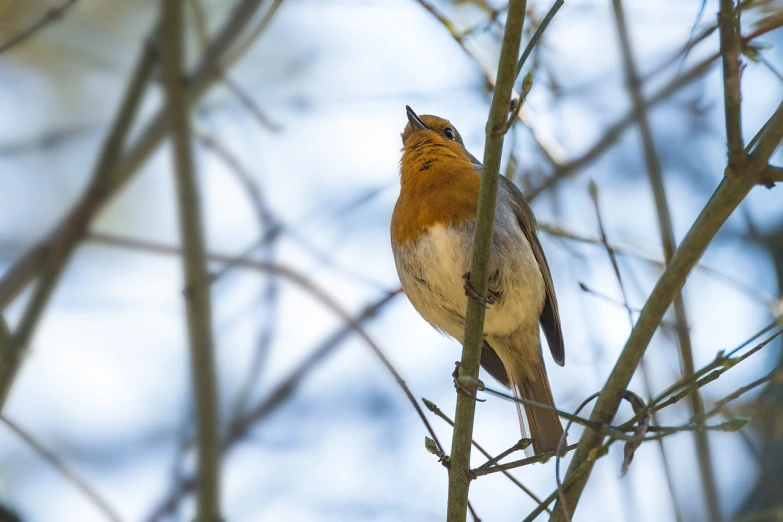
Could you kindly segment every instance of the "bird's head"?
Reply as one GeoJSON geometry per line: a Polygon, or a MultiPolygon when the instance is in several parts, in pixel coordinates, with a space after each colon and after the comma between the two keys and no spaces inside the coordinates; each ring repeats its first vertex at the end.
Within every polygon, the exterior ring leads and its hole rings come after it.
{"type": "Polygon", "coordinates": [[[418,159],[429,160],[466,160],[476,165],[480,165],[479,161],[466,150],[462,137],[453,124],[447,120],[433,115],[418,115],[407,105],[406,110],[408,122],[401,136],[403,144],[403,164],[408,160],[418,159]]]}

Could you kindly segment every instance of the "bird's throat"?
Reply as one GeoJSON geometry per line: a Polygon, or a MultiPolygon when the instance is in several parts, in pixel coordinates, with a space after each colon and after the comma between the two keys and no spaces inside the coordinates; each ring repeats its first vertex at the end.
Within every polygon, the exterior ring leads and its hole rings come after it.
{"type": "Polygon", "coordinates": [[[466,221],[475,219],[480,185],[480,176],[470,161],[453,154],[447,149],[440,151],[430,146],[427,151],[406,150],[401,161],[401,190],[392,220],[392,240],[399,245],[409,241],[414,241],[434,225],[459,226],[466,221]]]}

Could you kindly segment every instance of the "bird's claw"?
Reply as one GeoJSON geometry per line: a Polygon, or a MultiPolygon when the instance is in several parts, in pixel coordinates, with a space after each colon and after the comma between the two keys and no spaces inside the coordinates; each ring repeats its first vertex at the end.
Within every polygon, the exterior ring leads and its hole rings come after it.
{"type": "Polygon", "coordinates": [[[470,281],[471,272],[467,272],[462,276],[465,283],[464,287],[465,295],[479,302],[485,309],[489,309],[490,306],[495,304],[497,300],[497,296],[488,290],[486,298],[482,297],[475,289],[470,281]]]}
{"type": "MultiPolygon", "coordinates": [[[[478,402],[485,402],[487,399],[479,399],[475,394],[475,393],[465,386],[460,380],[460,376],[459,372],[461,365],[461,361],[455,361],[455,369],[452,376],[454,380],[454,385],[456,390],[458,394],[462,394],[467,396],[473,399],[478,402]]],[[[479,379],[480,386],[483,386],[483,384],[479,379]]]]}

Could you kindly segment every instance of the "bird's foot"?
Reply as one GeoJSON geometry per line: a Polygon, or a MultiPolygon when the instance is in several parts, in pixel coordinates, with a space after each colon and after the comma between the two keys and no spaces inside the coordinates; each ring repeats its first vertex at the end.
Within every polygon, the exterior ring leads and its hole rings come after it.
{"type": "MultiPolygon", "coordinates": [[[[462,365],[460,361],[455,361],[455,369],[452,375],[454,381],[454,385],[456,390],[458,394],[462,394],[467,396],[473,399],[478,402],[485,402],[487,399],[479,399],[472,390],[471,390],[460,381],[460,369],[462,365]]],[[[479,388],[483,388],[483,383],[478,379],[479,388]]]]}
{"type": "Polygon", "coordinates": [[[462,276],[465,283],[464,288],[466,296],[476,300],[486,309],[497,302],[497,296],[489,290],[487,293],[487,297],[483,298],[475,289],[470,281],[471,273],[467,272],[462,276]]]}

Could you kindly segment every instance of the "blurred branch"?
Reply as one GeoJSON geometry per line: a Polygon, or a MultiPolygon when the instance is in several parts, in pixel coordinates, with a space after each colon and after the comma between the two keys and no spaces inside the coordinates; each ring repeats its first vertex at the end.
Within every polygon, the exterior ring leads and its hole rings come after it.
{"type": "Polygon", "coordinates": [[[141,102],[155,63],[155,54],[150,43],[145,43],[120,109],[103,146],[89,185],[79,202],[63,221],[52,235],[27,253],[7,270],[0,282],[0,293],[5,297],[0,299],[0,309],[6,306],[13,296],[23,288],[28,280],[41,273],[14,336],[15,354],[11,361],[11,366],[5,367],[0,377],[0,412],[22,359],[22,355],[55,287],[63,269],[76,244],[82,237],[91,217],[105,200],[111,185],[110,176],[121,154],[122,148],[141,102]]]}
{"type": "Polygon", "coordinates": [[[23,355],[22,351],[18,350],[10,330],[3,314],[0,311],[0,411],[7,396],[13,376],[21,363],[21,359],[23,355]]]}
{"type": "Polygon", "coordinates": [[[783,135],[783,100],[779,105],[775,112],[751,141],[748,146],[746,152],[750,155],[746,169],[756,175],[760,175],[756,182],[760,183],[765,171],[769,168],[768,161],[770,157],[780,145],[781,139],[781,135],[783,135]]]}
{"type": "Polygon", "coordinates": [[[705,419],[721,413],[722,409],[730,402],[735,400],[743,395],[759,386],[768,382],[779,382],[783,381],[783,369],[777,368],[764,376],[746,385],[741,387],[734,392],[726,396],[714,404],[712,409],[704,414],[705,419]]]}
{"type": "MultiPolygon", "coordinates": [[[[599,231],[602,240],[613,268],[623,299],[624,306],[627,311],[631,331],[634,325],[634,312],[630,306],[628,296],[614,249],[610,245],[606,234],[600,209],[598,187],[592,179],[589,185],[590,194],[594,204],[599,231]]],[[[658,445],[674,512],[674,518],[678,522],[683,519],[678,505],[669,458],[663,441],[659,440],[658,445]]],[[[647,366],[643,357],[640,363],[646,397],[652,397],[651,380],[647,366]]],[[[654,411],[651,415],[652,424],[659,424],[657,415],[654,411]]],[[[616,9],[620,7],[619,3],[615,3],[616,9]]],[[[622,11],[618,19],[618,24],[622,16],[622,11]]],[[[631,447],[626,443],[626,448],[631,447]]],[[[626,467],[624,464],[624,475],[626,467]]],[[[632,449],[630,454],[632,459],[632,449]]],[[[559,477],[559,471],[556,476],[559,477]]]]}
{"type": "MultiPolygon", "coordinates": [[[[733,351],[726,355],[721,352],[712,362],[691,375],[684,377],[656,397],[649,405],[652,411],[658,411],[673,404],[686,397],[707,384],[716,380],[726,371],[742,362],[762,349],[783,333],[780,329],[769,337],[741,356],[736,358],[732,358],[733,351]],[[673,393],[682,387],[680,392],[673,393]]],[[[624,425],[619,428],[624,429],[624,425]]]]}
{"type": "Polygon", "coordinates": [[[82,123],[67,127],[50,129],[43,131],[41,135],[30,138],[25,138],[19,141],[10,143],[0,144],[0,158],[5,157],[14,157],[30,153],[40,153],[57,147],[63,144],[80,137],[96,129],[96,125],[91,123],[82,123]]]}
{"type": "MultiPolygon", "coordinates": [[[[244,410],[252,391],[259,381],[263,366],[268,356],[274,335],[276,320],[276,310],[279,300],[279,282],[277,278],[268,276],[262,293],[266,306],[266,311],[260,325],[256,347],[243,384],[239,388],[232,408],[234,416],[244,410]]],[[[193,132],[200,142],[216,154],[226,165],[244,189],[254,209],[262,237],[272,236],[273,231],[282,228],[277,218],[273,216],[266,202],[260,185],[234,154],[214,136],[194,125],[193,132]]],[[[270,260],[274,260],[274,242],[268,242],[267,256],[270,260]]],[[[216,279],[211,275],[210,279],[213,284],[216,279]]],[[[197,5],[199,0],[192,0],[197,5]]]]}
{"type": "MultiPolygon", "coordinates": [[[[663,174],[642,92],[642,88],[622,5],[622,0],[612,0],[613,8],[620,41],[620,46],[627,84],[637,118],[648,176],[654,199],[665,262],[669,264],[674,254],[676,243],[668,200],[663,178],[663,174]]],[[[714,522],[719,522],[721,518],[717,489],[714,475],[709,443],[706,432],[697,429],[694,433],[697,457],[710,519],[714,522]]],[[[681,357],[682,370],[685,377],[694,373],[694,360],[686,310],[682,293],[677,293],[674,299],[674,307],[676,330],[681,357]]],[[[705,411],[699,393],[691,394],[691,407],[694,415],[699,416],[705,411]]],[[[664,463],[668,462],[662,443],[660,447],[664,463]]],[[[676,506],[676,498],[672,497],[672,501],[676,506]]],[[[669,480],[669,488],[674,487],[669,480]]]]}
{"type": "MultiPolygon", "coordinates": [[[[699,262],[693,269],[702,272],[706,275],[733,287],[768,308],[773,308],[778,299],[770,293],[751,287],[733,277],[699,262]]],[[[538,227],[540,231],[557,237],[594,245],[602,245],[601,239],[583,236],[556,226],[539,222],[538,227]]],[[[665,268],[665,263],[653,256],[632,245],[625,245],[620,247],[612,242],[611,247],[617,254],[644,261],[661,268],[665,268]]],[[[583,290],[598,294],[594,290],[583,288],[583,290]]],[[[669,324],[663,320],[662,324],[669,324]]]]}
{"type": "MultiPolygon", "coordinates": [[[[194,136],[198,138],[201,144],[213,152],[230,170],[248,194],[261,224],[261,236],[239,256],[234,258],[249,258],[259,248],[271,245],[282,233],[286,233],[288,238],[297,243],[325,267],[331,268],[343,275],[374,289],[383,289],[383,285],[372,279],[337,263],[330,254],[317,247],[293,226],[283,222],[271,212],[264,198],[260,187],[249,170],[240,162],[239,158],[214,136],[198,127],[193,127],[194,136]]],[[[230,264],[221,268],[221,270],[211,275],[211,279],[213,283],[227,274],[233,268],[230,264]]]]}
{"type": "MultiPolygon", "coordinates": [[[[316,286],[311,280],[286,266],[262,261],[257,261],[218,254],[206,254],[206,259],[245,267],[273,274],[289,281],[304,290],[336,315],[361,337],[374,354],[394,378],[416,411],[430,435],[442,449],[442,447],[428,420],[404,381],[380,348],[356,321],[328,294],[316,286]]],[[[159,243],[144,241],[104,234],[92,234],[90,238],[105,244],[166,255],[182,255],[182,251],[176,247],[159,243]]]]}
{"type": "Polygon", "coordinates": [[[720,52],[722,57],[724,90],[724,98],[728,155],[728,168],[742,168],[746,158],[743,141],[741,123],[740,63],[739,11],[735,11],[733,0],[721,0],[718,16],[718,22],[720,34],[720,52]]]}
{"type": "Polygon", "coordinates": [[[173,141],[173,158],[178,199],[180,234],[183,250],[186,311],[190,352],[193,391],[195,395],[198,487],[196,518],[197,522],[217,522],[221,520],[220,496],[219,425],[218,402],[213,348],[210,287],[204,248],[204,238],[198,186],[193,162],[190,117],[186,103],[185,86],[183,82],[184,0],[162,0],[162,56],[170,130],[173,141]]]}
{"type": "Polygon", "coordinates": [[[564,0],[555,0],[555,2],[542,20],[522,54],[517,63],[516,77],[518,77],[521,72],[526,61],[551,21],[564,3],[564,0]]]}
{"type": "MultiPolygon", "coordinates": [[[[516,76],[516,67],[525,15],[526,0],[510,0],[499,58],[497,79],[486,127],[486,139],[474,237],[472,258],[470,266],[470,283],[478,294],[483,297],[487,295],[489,272],[489,259],[492,246],[492,234],[497,197],[500,163],[505,132],[503,132],[508,116],[512,91],[516,76]]],[[[475,397],[467,393],[458,393],[451,453],[450,457],[447,517],[447,522],[465,522],[470,481],[469,476],[473,426],[476,402],[475,397]]],[[[459,369],[460,374],[474,379],[478,377],[484,328],[485,308],[477,299],[468,299],[462,352],[459,369]]]]}
{"type": "MultiPolygon", "coordinates": [[[[744,343],[726,355],[720,354],[714,361],[697,372],[694,376],[682,378],[659,395],[644,408],[639,410],[631,419],[617,426],[597,423],[593,420],[584,418],[558,411],[558,414],[572,422],[609,435],[612,440],[641,441],[659,440],[664,436],[685,431],[695,431],[704,429],[726,431],[733,424],[704,427],[696,423],[717,414],[722,406],[763,383],[780,378],[782,369],[778,368],[766,376],[738,390],[717,402],[715,408],[698,419],[694,415],[682,426],[670,427],[654,425],[648,427],[648,431],[657,433],[657,435],[646,437],[625,434],[625,432],[635,432],[635,425],[642,416],[659,411],[674,404],[715,380],[731,368],[736,366],[769,344],[783,333],[783,331],[778,331],[740,357],[734,358],[729,356],[749,343],[744,343]],[[681,388],[683,390],[671,396],[669,395],[681,388]],[[717,367],[718,371],[709,372],[717,367]]],[[[476,476],[515,468],[539,461],[542,455],[488,468],[474,471],[476,476]]],[[[547,409],[546,405],[519,399],[499,391],[487,389],[491,393],[513,401],[520,401],[533,406],[547,409]]],[[[577,443],[566,449],[576,448],[577,443]]],[[[552,452],[552,457],[557,452],[552,452]]]]}
{"type": "Polygon", "coordinates": [[[43,16],[30,26],[4,44],[0,45],[0,54],[1,54],[20,44],[51,23],[61,19],[65,15],[66,11],[72,7],[78,0],[66,0],[65,3],[58,7],[50,8],[43,16]]]}
{"type": "MultiPolygon", "coordinates": [[[[107,166],[111,172],[111,184],[104,191],[89,198],[85,196],[76,205],[68,218],[51,233],[48,239],[35,245],[11,266],[0,280],[0,309],[8,305],[42,269],[49,250],[54,243],[62,243],[68,246],[67,258],[76,242],[83,237],[93,216],[133,177],[139,167],[156,149],[166,134],[169,114],[167,108],[163,107],[141,133],[139,137],[127,150],[117,163],[107,166]]],[[[240,0],[194,70],[184,81],[188,91],[184,101],[188,106],[196,102],[219,77],[214,70],[215,65],[242,32],[260,6],[263,0],[240,0]]],[[[266,28],[276,12],[282,0],[274,0],[256,28],[266,28]]]]}
{"type": "MultiPolygon", "coordinates": [[[[427,0],[417,0],[419,4],[440,22],[449,32],[452,37],[469,57],[473,60],[484,76],[488,86],[495,89],[496,85],[495,81],[496,73],[484,64],[479,55],[470,49],[466,40],[473,32],[460,33],[452,22],[427,0]]],[[[565,159],[563,148],[551,135],[545,134],[539,128],[535,126],[529,108],[519,111],[518,117],[523,124],[531,130],[534,139],[548,160],[557,167],[561,166],[565,159]]]]}
{"type": "MultiPolygon", "coordinates": [[[[583,282],[579,283],[580,290],[606,302],[624,309],[634,314],[640,313],[641,309],[630,305],[627,299],[621,300],[616,299],[589,286],[583,282]]],[[[674,330],[674,324],[663,319],[660,326],[674,330]]],[[[633,327],[633,315],[631,316],[631,327],[633,327]]]]}
{"type": "MultiPolygon", "coordinates": [[[[241,86],[229,76],[222,65],[219,64],[215,66],[220,77],[220,80],[227,89],[231,92],[256,120],[260,125],[274,132],[281,130],[279,125],[271,121],[265,112],[241,86]]],[[[202,6],[200,0],[189,0],[189,5],[191,6],[194,17],[195,24],[202,51],[206,51],[209,41],[205,14],[202,6]]]]}
{"type": "MultiPolygon", "coordinates": [[[[614,417],[626,388],[663,316],[671,303],[681,291],[687,277],[722,225],[759,180],[762,173],[766,170],[768,159],[783,137],[783,105],[782,103],[754,140],[756,147],[742,171],[728,171],[711,198],[698,217],[655,286],[643,308],[639,318],[619,358],[606,383],[590,419],[607,424],[614,417]]],[[[586,428],[569,467],[569,475],[590,461],[589,456],[598,449],[604,436],[600,433],[586,428]]],[[[592,464],[586,464],[588,470],[566,490],[567,508],[572,514],[588,478],[592,464]]],[[[564,511],[556,507],[553,521],[560,522],[564,521],[564,511]]]]}
{"type": "MultiPolygon", "coordinates": [[[[388,293],[380,299],[365,307],[363,311],[354,318],[351,324],[346,324],[325,340],[269,392],[265,398],[247,412],[231,420],[221,447],[222,457],[240,443],[250,430],[264,420],[281,406],[295,392],[297,388],[316,367],[326,360],[355,330],[353,325],[363,326],[365,322],[378,316],[379,312],[403,291],[399,288],[388,293]]],[[[164,497],[145,519],[149,522],[154,522],[173,512],[183,497],[195,489],[196,481],[192,475],[183,479],[169,492],[164,497]]]]}
{"type": "MultiPolygon", "coordinates": [[[[542,193],[552,188],[561,181],[574,175],[586,166],[594,161],[619,140],[625,130],[637,120],[637,111],[635,106],[629,113],[607,128],[595,144],[579,156],[555,168],[554,173],[538,186],[531,190],[526,191],[526,197],[530,202],[542,193]]],[[[692,67],[683,74],[679,74],[666,85],[648,98],[644,103],[644,107],[648,110],[680,90],[708,72],[712,66],[720,57],[720,53],[714,53],[692,67]]],[[[754,31],[742,38],[743,46],[757,38],[783,26],[783,17],[779,17],[770,23],[760,26],[754,31]]]]}
{"type": "Polygon", "coordinates": [[[36,453],[44,460],[56,469],[70,482],[90,500],[100,512],[102,512],[106,519],[115,522],[122,520],[113,507],[99,494],[97,490],[75,472],[54,453],[47,448],[27,431],[4,415],[0,415],[0,420],[13,432],[19,437],[36,453]]]}

